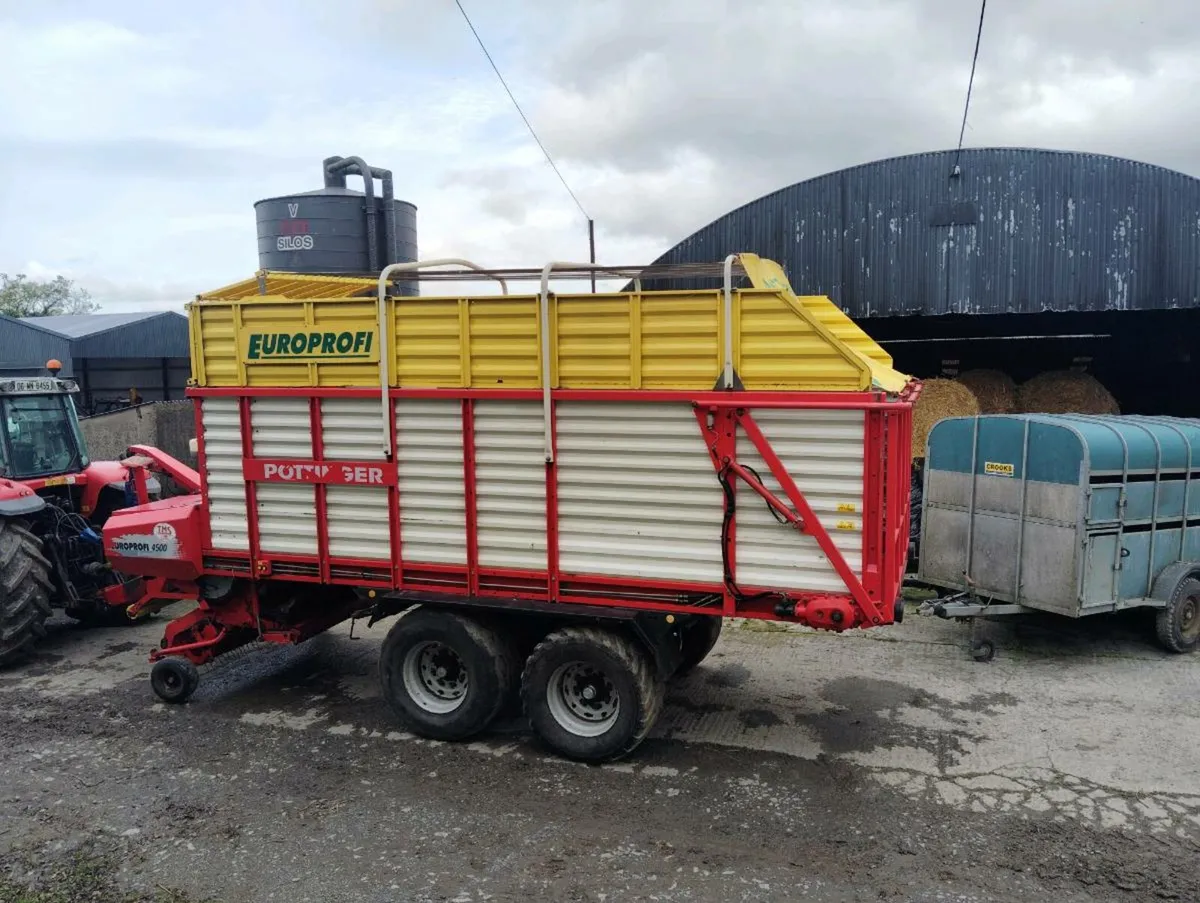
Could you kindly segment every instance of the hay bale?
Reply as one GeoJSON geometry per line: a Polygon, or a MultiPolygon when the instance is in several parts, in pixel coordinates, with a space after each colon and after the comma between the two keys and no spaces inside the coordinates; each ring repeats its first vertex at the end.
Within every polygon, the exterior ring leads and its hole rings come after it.
{"type": "Polygon", "coordinates": [[[1023,413],[1038,413],[1061,414],[1069,413],[1092,414],[1120,414],[1119,406],[1114,398],[1095,377],[1079,371],[1050,371],[1039,374],[1020,386],[1017,398],[1018,410],[1023,413]]]}
{"type": "Polygon", "coordinates": [[[975,396],[979,404],[980,412],[984,414],[1008,414],[1016,411],[1017,397],[1017,388],[1013,379],[1007,374],[995,369],[972,369],[964,372],[957,377],[957,381],[969,388],[975,396]]]}
{"type": "Polygon", "coordinates": [[[949,417],[970,416],[980,413],[979,403],[970,389],[956,380],[940,378],[923,379],[921,392],[913,408],[912,454],[915,459],[925,457],[929,432],[938,421],[949,417]]]}

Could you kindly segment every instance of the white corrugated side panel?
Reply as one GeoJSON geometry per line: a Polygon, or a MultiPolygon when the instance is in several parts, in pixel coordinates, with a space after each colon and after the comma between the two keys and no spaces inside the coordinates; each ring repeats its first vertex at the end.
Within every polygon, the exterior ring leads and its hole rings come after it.
{"type": "Polygon", "coordinates": [[[480,565],[484,567],[543,570],[547,567],[544,426],[542,404],[537,402],[480,401],[475,404],[474,413],[477,524],[480,565]]]}
{"type": "MultiPolygon", "coordinates": [[[[315,488],[312,484],[289,484],[269,482],[257,482],[256,487],[260,549],[264,551],[291,554],[317,555],[317,527],[315,488]]],[[[288,397],[284,398],[256,398],[251,400],[252,449],[255,457],[313,459],[309,402],[307,398],[288,397]]]]}
{"type": "Polygon", "coordinates": [[[568,402],[557,406],[557,424],[560,566],[563,572],[722,583],[720,532],[723,497],[691,406],[686,404],[568,402]]]}
{"type": "MultiPolygon", "coordinates": [[[[346,558],[390,559],[390,532],[388,518],[388,495],[387,488],[328,485],[325,491],[330,556],[346,558]]],[[[321,400],[321,421],[324,459],[328,460],[383,461],[380,400],[372,398],[326,398],[321,400]]]]}
{"type": "Polygon", "coordinates": [[[402,553],[405,563],[466,564],[466,526],[461,401],[456,399],[399,399],[396,404],[397,431],[396,454],[398,469],[402,553]]]}
{"type": "MultiPolygon", "coordinates": [[[[751,415],[852,570],[861,577],[862,561],[864,446],[865,413],[858,410],[750,410],[751,415]]],[[[845,591],[845,586],[813,538],[796,532],[793,528],[778,523],[761,498],[740,481],[737,490],[736,551],[736,574],[739,585],[799,590],[845,591]]],[[[739,430],[737,450],[738,462],[755,469],[772,492],[785,501],[786,496],[751,443],[739,430]]]]}
{"type": "Polygon", "coordinates": [[[201,412],[212,545],[215,549],[249,551],[247,507],[242,462],[241,430],[237,398],[206,398],[201,401],[201,412]]]}

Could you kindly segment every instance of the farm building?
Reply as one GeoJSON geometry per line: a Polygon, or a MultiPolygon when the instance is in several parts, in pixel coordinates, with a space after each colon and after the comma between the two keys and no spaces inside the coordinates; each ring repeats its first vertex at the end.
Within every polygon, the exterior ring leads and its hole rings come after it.
{"type": "Polygon", "coordinates": [[[1200,180],[1156,166],[1095,154],[1000,148],[925,153],[874,162],[800,182],[738,208],[694,233],[660,258],[663,263],[719,260],[729,253],[749,250],[781,262],[798,293],[829,295],[893,355],[899,368],[926,378],[978,367],[1001,369],[1020,382],[1048,369],[1087,369],[1109,388],[1126,412],[1200,415],[1200,397],[1177,388],[1200,376],[1192,350],[1200,336],[1200,180]]]}
{"type": "Polygon", "coordinates": [[[53,358],[63,363],[62,375],[76,378],[81,390],[77,402],[81,415],[97,414],[129,405],[133,401],[182,400],[190,374],[188,324],[183,314],[168,312],[63,315],[17,319],[0,316],[0,376],[44,374],[46,362],[53,358]]]}

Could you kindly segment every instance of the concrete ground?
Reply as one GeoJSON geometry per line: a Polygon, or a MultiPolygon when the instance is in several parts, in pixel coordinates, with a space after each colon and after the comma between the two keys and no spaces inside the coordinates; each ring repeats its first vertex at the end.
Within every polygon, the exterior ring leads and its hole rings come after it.
{"type": "Polygon", "coordinates": [[[595,768],[546,755],[516,717],[477,742],[457,745],[423,741],[400,730],[378,694],[375,659],[387,624],[334,631],[302,647],[259,649],[214,664],[190,705],[165,707],[149,692],[146,657],[164,622],[85,632],[64,622],[28,665],[0,674],[0,857],[6,870],[0,901],[83,899],[82,890],[59,896],[19,896],[24,888],[96,880],[88,899],[268,901],[589,901],[660,900],[1135,901],[1200,899],[1196,857],[1200,831],[1200,715],[1192,704],[1200,687],[1200,656],[1170,656],[1154,648],[1143,617],[987,625],[1000,650],[992,664],[974,664],[965,653],[966,628],[911,614],[902,626],[839,635],[731,624],[708,662],[670,688],[667,708],[652,737],[626,762],[595,768]]]}

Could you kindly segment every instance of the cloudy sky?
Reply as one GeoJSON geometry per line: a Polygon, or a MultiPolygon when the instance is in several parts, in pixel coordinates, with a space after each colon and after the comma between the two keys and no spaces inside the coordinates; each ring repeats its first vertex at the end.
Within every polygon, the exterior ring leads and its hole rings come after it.
{"type": "MultiPolygon", "coordinates": [[[[197,292],[250,276],[257,267],[252,203],[258,198],[321,187],[320,161],[331,154],[357,155],[396,172],[397,195],[418,204],[421,256],[466,256],[490,265],[539,265],[549,259],[587,259],[586,222],[534,145],[451,0],[315,0],[176,3],[129,0],[0,0],[0,272],[71,276],[110,311],[177,306],[197,292]]],[[[501,69],[596,226],[600,261],[645,262],[725,211],[792,182],[883,157],[955,145],[979,8],[970,0],[462,0],[501,69]]],[[[966,145],[1036,146],[1117,154],[1200,175],[1200,20],[1187,0],[1006,0],[989,6],[966,145]]]]}

